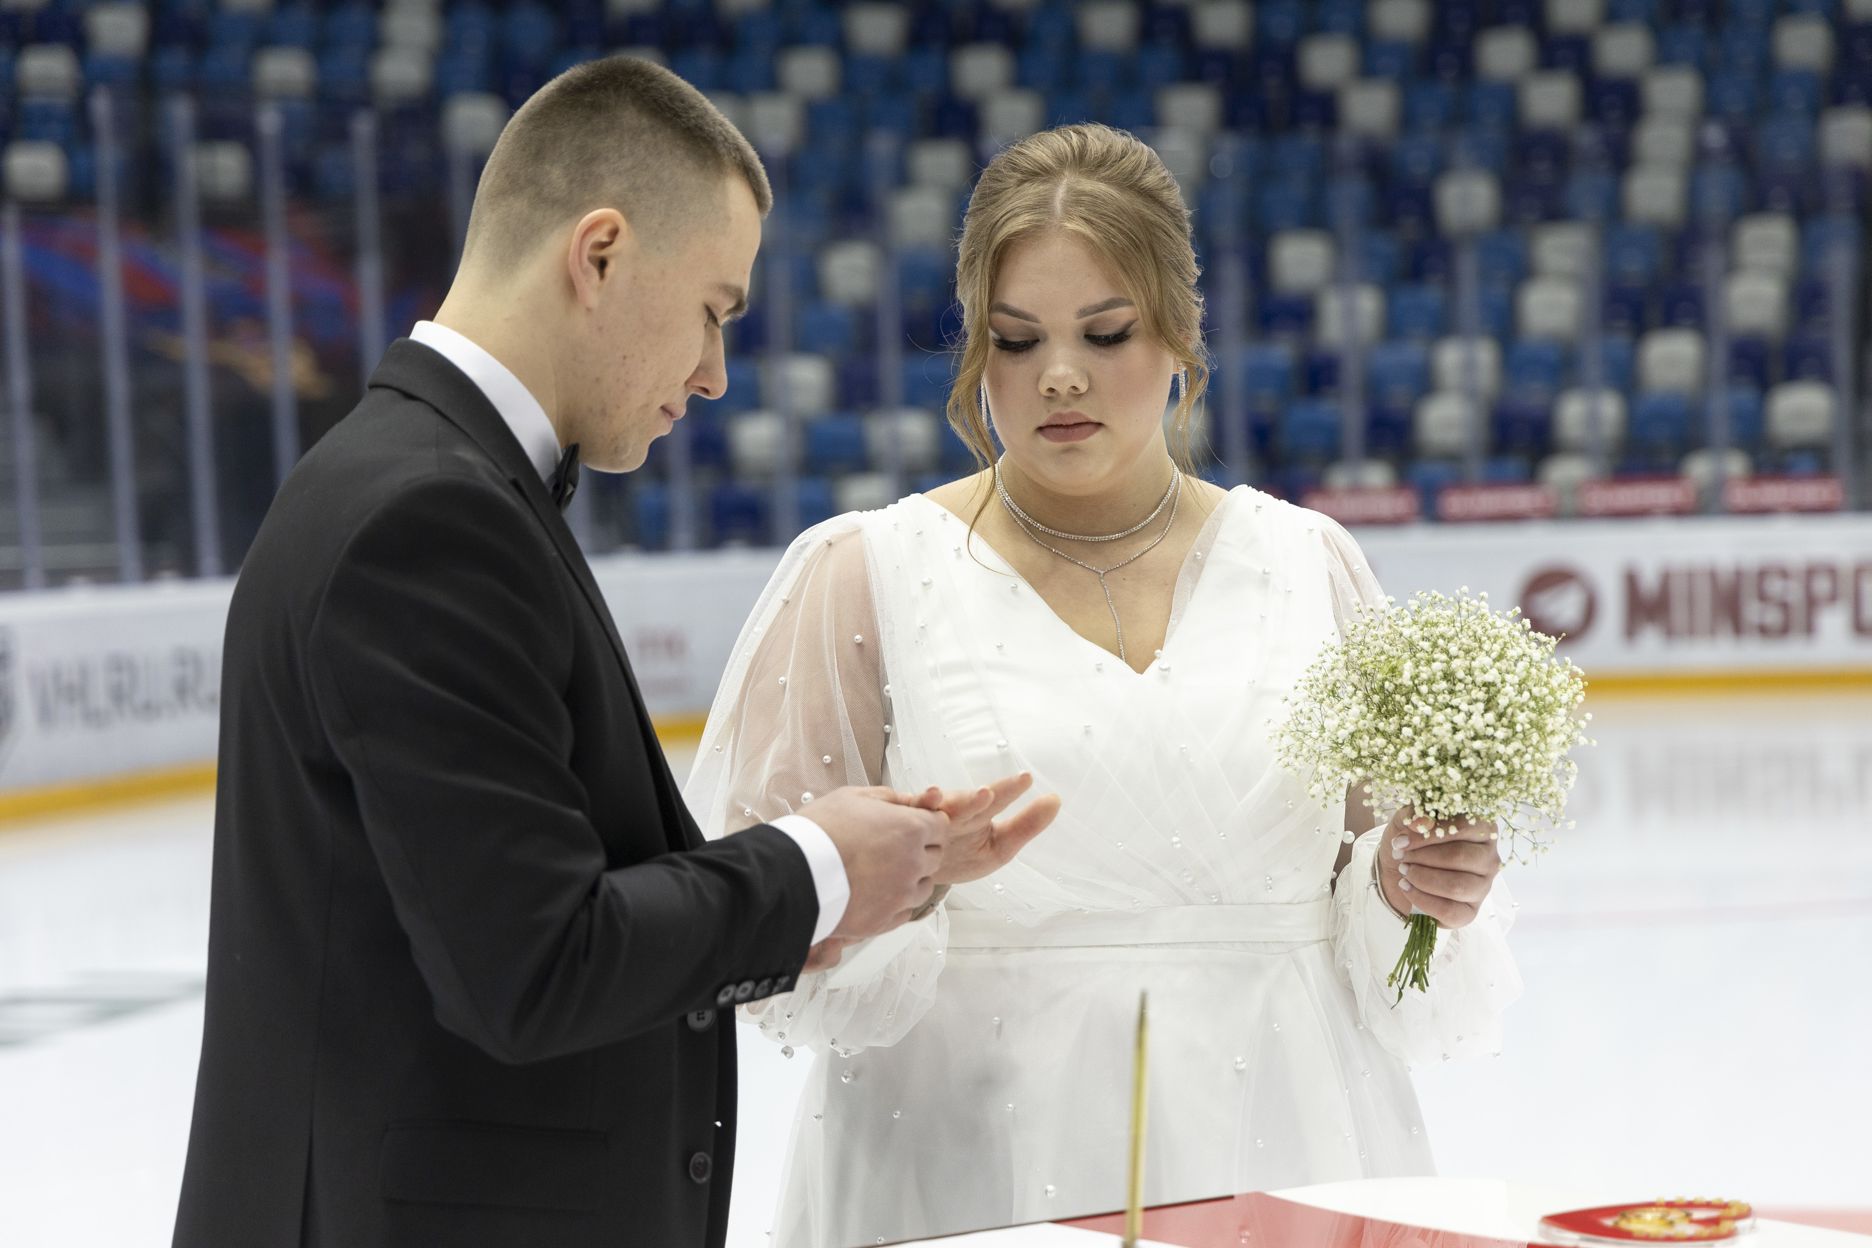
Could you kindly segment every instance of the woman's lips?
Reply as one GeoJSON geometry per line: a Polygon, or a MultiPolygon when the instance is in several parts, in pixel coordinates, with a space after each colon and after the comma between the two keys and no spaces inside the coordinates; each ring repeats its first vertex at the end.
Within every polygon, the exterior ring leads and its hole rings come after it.
{"type": "Polygon", "coordinates": [[[1052,443],[1067,443],[1081,441],[1091,436],[1101,427],[1098,422],[1082,421],[1083,422],[1049,424],[1039,427],[1039,435],[1052,443]]]}

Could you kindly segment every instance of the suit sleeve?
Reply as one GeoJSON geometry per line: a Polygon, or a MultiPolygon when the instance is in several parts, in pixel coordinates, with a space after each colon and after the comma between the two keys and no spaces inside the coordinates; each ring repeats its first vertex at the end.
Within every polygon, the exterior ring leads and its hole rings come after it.
{"type": "MultiPolygon", "coordinates": [[[[354,789],[364,827],[441,1024],[503,1061],[533,1061],[608,1044],[722,1002],[723,986],[773,980],[768,992],[789,984],[804,961],[816,914],[812,877],[798,846],[774,828],[610,870],[573,764],[573,725],[563,694],[571,665],[564,642],[582,605],[569,590],[560,558],[520,499],[462,479],[434,478],[410,486],[361,525],[324,590],[309,637],[307,675],[330,741],[354,789]]],[[[661,821],[661,807],[647,795],[639,817],[661,821]]]]}

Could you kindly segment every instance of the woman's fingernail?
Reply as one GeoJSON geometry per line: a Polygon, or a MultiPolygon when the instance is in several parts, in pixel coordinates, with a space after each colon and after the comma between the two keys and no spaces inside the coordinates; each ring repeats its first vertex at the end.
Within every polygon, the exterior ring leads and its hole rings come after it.
{"type": "Polygon", "coordinates": [[[1399,884],[1400,889],[1404,891],[1410,891],[1412,887],[1407,879],[1400,879],[1399,884]]]}
{"type": "Polygon", "coordinates": [[[1399,836],[1392,839],[1391,846],[1394,851],[1400,852],[1408,848],[1410,841],[1408,836],[1399,836]]]}
{"type": "Polygon", "coordinates": [[[1398,871],[1401,876],[1407,875],[1410,868],[1409,863],[1401,863],[1398,867],[1398,871]]]}

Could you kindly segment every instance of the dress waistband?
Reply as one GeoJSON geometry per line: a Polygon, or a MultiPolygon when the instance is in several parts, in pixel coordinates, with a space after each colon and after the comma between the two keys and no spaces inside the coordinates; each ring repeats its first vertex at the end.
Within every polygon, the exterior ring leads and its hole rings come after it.
{"type": "Polygon", "coordinates": [[[1328,898],[1309,902],[1236,905],[1200,905],[1098,911],[1012,912],[948,909],[950,948],[1055,948],[1225,943],[1312,943],[1328,939],[1331,928],[1331,903],[1328,898]]]}

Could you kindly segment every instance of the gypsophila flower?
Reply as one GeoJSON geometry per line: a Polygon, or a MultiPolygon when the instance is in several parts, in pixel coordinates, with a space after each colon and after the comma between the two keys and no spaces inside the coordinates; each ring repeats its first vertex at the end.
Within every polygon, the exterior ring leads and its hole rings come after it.
{"type": "MultiPolygon", "coordinates": [[[[1290,700],[1291,715],[1275,736],[1278,759],[1298,774],[1311,774],[1309,790],[1324,803],[1356,781],[1364,784],[1378,810],[1391,811],[1405,805],[1442,823],[1462,818],[1495,822],[1513,857],[1547,848],[1540,831],[1559,826],[1578,765],[1566,753],[1583,742],[1590,715],[1576,714],[1585,692],[1585,676],[1571,661],[1554,655],[1557,639],[1535,631],[1516,607],[1502,614],[1489,609],[1486,593],[1471,599],[1465,589],[1454,598],[1432,591],[1418,594],[1403,608],[1360,609],[1338,644],[1330,645],[1305,673],[1290,700]]],[[[1412,922],[1414,942],[1422,920],[1434,945],[1434,922],[1419,914],[1412,922]]]]}

